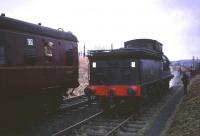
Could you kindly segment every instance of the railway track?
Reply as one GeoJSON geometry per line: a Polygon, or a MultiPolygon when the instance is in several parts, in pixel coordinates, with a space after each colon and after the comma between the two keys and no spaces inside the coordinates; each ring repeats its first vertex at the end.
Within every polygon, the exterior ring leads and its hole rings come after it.
{"type": "MultiPolygon", "coordinates": [[[[88,104],[88,101],[86,97],[84,96],[77,96],[79,97],[75,97],[68,99],[64,100],[63,104],[60,107],[58,111],[51,114],[43,115],[42,115],[38,118],[31,120],[33,119],[31,119],[26,122],[22,124],[18,127],[14,128],[10,131],[9,129],[6,133],[6,135],[13,135],[17,134],[23,136],[29,135],[30,136],[40,135],[47,136],[51,135],[56,132],[69,126],[74,124],[75,123],[79,122],[84,119],[97,113],[100,111],[97,107],[98,107],[95,101],[94,101],[90,104],[88,104]]],[[[1,132],[0,134],[1,136],[1,132]]]]}
{"type": "Polygon", "coordinates": [[[160,100],[156,102],[145,105],[142,109],[137,111],[137,112],[133,110],[121,109],[119,111],[115,111],[107,114],[102,112],[100,112],[76,124],[66,128],[53,134],[52,136],[95,136],[108,136],[112,135],[121,136],[142,136],[144,135],[151,130],[153,124],[154,126],[156,119],[166,106],[167,105],[172,101],[177,100],[180,96],[180,91],[175,91],[170,95],[168,95],[164,97],[160,100]]]}
{"type": "Polygon", "coordinates": [[[79,96],[64,100],[64,101],[59,108],[60,111],[66,110],[72,108],[79,107],[85,105],[89,103],[87,97],[84,95],[80,96],[79,96]]]}

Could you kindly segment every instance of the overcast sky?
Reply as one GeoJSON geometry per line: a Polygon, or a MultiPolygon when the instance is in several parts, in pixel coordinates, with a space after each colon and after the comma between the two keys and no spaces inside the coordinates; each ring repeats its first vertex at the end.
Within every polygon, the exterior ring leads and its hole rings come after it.
{"type": "Polygon", "coordinates": [[[56,29],[61,27],[66,31],[70,31],[76,35],[79,41],[79,49],[83,49],[84,41],[87,49],[102,48],[110,48],[111,44],[116,48],[122,47],[125,41],[140,38],[149,38],[157,40],[164,44],[164,53],[168,56],[170,60],[190,59],[194,56],[200,56],[200,2],[199,0],[125,0],[57,0],[53,1],[49,0],[0,0],[0,12],[6,14],[6,16],[37,24],[41,22],[43,26],[51,27],[56,29]]]}

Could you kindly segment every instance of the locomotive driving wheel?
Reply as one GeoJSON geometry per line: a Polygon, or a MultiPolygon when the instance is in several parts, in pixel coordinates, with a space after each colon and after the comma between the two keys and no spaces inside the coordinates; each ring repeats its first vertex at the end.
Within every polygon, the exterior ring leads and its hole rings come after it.
{"type": "Polygon", "coordinates": [[[110,102],[109,98],[101,96],[101,98],[100,96],[98,101],[99,101],[100,108],[104,110],[105,111],[109,110],[110,108],[110,102]]]}

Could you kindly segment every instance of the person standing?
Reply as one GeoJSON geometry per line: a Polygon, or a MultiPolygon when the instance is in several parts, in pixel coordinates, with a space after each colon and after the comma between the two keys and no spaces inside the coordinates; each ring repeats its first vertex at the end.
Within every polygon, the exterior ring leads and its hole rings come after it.
{"type": "Polygon", "coordinates": [[[186,72],[184,72],[181,80],[182,80],[182,81],[184,88],[184,95],[188,94],[187,93],[187,86],[189,81],[189,77],[187,76],[186,72]]]}
{"type": "Polygon", "coordinates": [[[45,60],[47,63],[52,62],[52,61],[53,52],[52,54],[53,44],[54,46],[53,42],[46,42],[44,45],[44,50],[45,60]]]}

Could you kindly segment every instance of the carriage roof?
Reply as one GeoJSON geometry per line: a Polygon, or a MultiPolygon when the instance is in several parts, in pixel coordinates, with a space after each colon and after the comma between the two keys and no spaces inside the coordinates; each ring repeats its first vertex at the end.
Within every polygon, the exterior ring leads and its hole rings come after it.
{"type": "Polygon", "coordinates": [[[70,32],[66,32],[50,28],[39,25],[34,24],[30,23],[15,19],[6,17],[4,16],[0,16],[0,29],[4,29],[13,31],[17,31],[27,33],[50,37],[55,38],[66,40],[78,42],[77,37],[70,32]]]}

